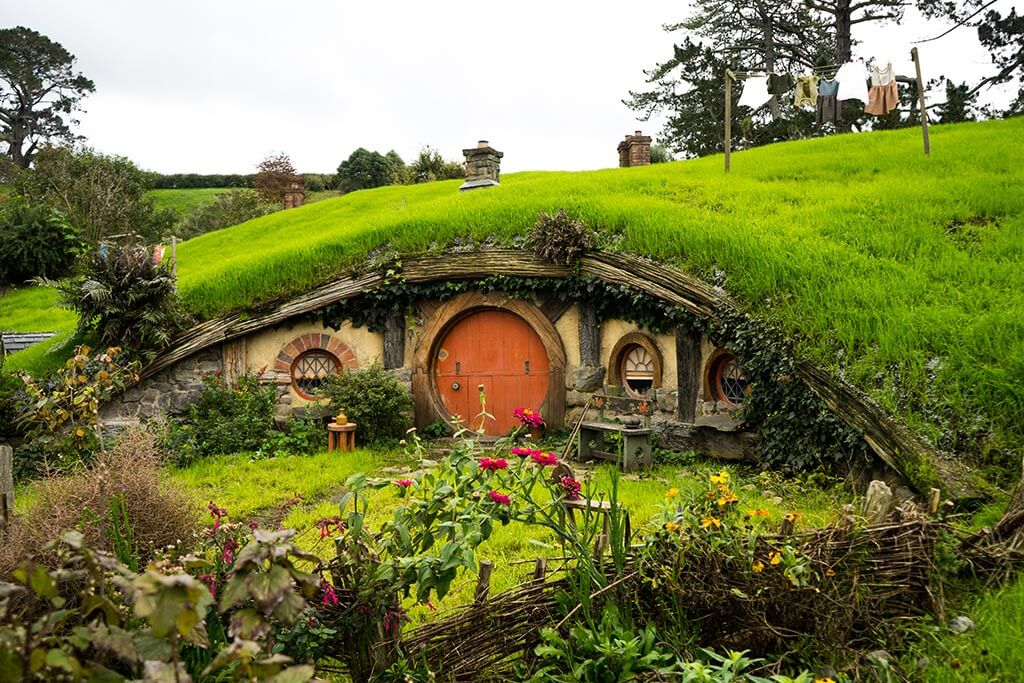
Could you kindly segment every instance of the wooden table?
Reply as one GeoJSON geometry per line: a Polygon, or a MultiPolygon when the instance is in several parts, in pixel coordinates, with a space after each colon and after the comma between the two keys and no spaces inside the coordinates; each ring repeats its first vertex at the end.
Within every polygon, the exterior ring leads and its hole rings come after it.
{"type": "Polygon", "coordinates": [[[650,466],[652,459],[651,428],[628,428],[618,423],[602,422],[585,422],[580,425],[578,440],[578,456],[581,460],[596,459],[608,460],[619,463],[621,469],[625,472],[633,471],[639,467],[650,466]],[[620,452],[606,451],[605,436],[608,432],[621,434],[622,440],[620,452]]]}
{"type": "Polygon", "coordinates": [[[345,452],[354,450],[356,443],[355,437],[356,423],[347,423],[342,425],[333,422],[328,425],[328,451],[340,451],[345,452]]]}

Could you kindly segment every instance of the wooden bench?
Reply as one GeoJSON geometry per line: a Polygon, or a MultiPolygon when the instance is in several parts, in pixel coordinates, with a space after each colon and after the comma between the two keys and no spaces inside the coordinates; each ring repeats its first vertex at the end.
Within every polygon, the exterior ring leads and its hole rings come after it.
{"type": "Polygon", "coordinates": [[[355,432],[357,424],[349,422],[343,425],[332,423],[328,424],[328,451],[339,451],[344,452],[353,451],[356,445],[355,432]]]}
{"type": "Polygon", "coordinates": [[[599,459],[617,462],[623,472],[629,472],[641,467],[649,467],[652,461],[651,428],[631,428],[618,423],[602,422],[584,422],[580,424],[578,439],[578,456],[579,460],[599,459]],[[605,435],[611,433],[621,434],[621,446],[618,452],[606,450],[605,435]]]}

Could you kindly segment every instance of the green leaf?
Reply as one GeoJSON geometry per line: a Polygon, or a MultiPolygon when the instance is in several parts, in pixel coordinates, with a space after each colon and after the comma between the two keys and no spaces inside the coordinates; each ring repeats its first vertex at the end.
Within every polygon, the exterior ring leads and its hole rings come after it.
{"type": "Polygon", "coordinates": [[[222,613],[241,603],[248,598],[248,588],[245,574],[235,574],[229,581],[222,594],[219,608],[222,613]]]}
{"type": "Polygon", "coordinates": [[[306,607],[306,601],[297,593],[293,591],[288,591],[283,596],[281,600],[275,607],[273,612],[273,616],[286,625],[290,626],[296,622],[306,607]]]}
{"type": "Polygon", "coordinates": [[[274,676],[267,680],[267,683],[304,683],[312,678],[315,672],[313,666],[307,665],[300,665],[287,668],[274,676]]]}
{"type": "Polygon", "coordinates": [[[55,648],[48,651],[45,656],[45,666],[50,667],[63,669],[73,675],[77,676],[81,670],[81,666],[77,660],[60,649],[55,648]]]}
{"type": "Polygon", "coordinates": [[[230,621],[229,634],[233,637],[239,637],[245,640],[258,640],[267,634],[270,629],[270,624],[258,613],[252,609],[243,609],[233,614],[230,621]]]}
{"type": "Polygon", "coordinates": [[[44,599],[50,600],[57,596],[57,593],[53,579],[45,567],[40,564],[35,564],[31,569],[28,578],[29,585],[33,592],[44,599]]]}

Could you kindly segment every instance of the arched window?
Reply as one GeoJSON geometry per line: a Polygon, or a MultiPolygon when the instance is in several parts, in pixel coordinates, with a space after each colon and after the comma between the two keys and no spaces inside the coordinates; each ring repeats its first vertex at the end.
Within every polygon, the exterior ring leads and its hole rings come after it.
{"type": "Polygon", "coordinates": [[[301,397],[310,400],[317,398],[316,393],[327,377],[337,373],[341,367],[339,359],[331,353],[322,349],[311,349],[300,354],[293,362],[291,368],[291,378],[294,389],[301,397]]]}
{"type": "Polygon", "coordinates": [[[749,383],[744,370],[736,356],[728,352],[722,352],[711,360],[708,378],[708,386],[714,400],[721,401],[733,405],[741,405],[749,393],[749,383]]]}
{"type": "Polygon", "coordinates": [[[609,371],[609,383],[622,386],[628,395],[639,398],[647,395],[650,390],[661,386],[662,363],[660,354],[654,342],[648,336],[638,333],[631,333],[620,339],[613,349],[609,371]]]}

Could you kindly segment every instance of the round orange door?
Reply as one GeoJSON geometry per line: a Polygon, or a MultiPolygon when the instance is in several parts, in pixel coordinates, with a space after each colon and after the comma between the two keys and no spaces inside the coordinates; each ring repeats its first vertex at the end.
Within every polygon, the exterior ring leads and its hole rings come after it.
{"type": "Polygon", "coordinates": [[[514,314],[500,310],[480,310],[459,320],[447,333],[438,348],[434,361],[434,377],[444,406],[450,415],[460,415],[463,424],[477,430],[480,426],[480,386],[486,398],[486,411],[494,417],[485,420],[484,429],[490,435],[506,434],[517,423],[512,416],[513,409],[520,407],[539,409],[547,393],[549,377],[548,358],[541,339],[526,321],[514,314]]]}

